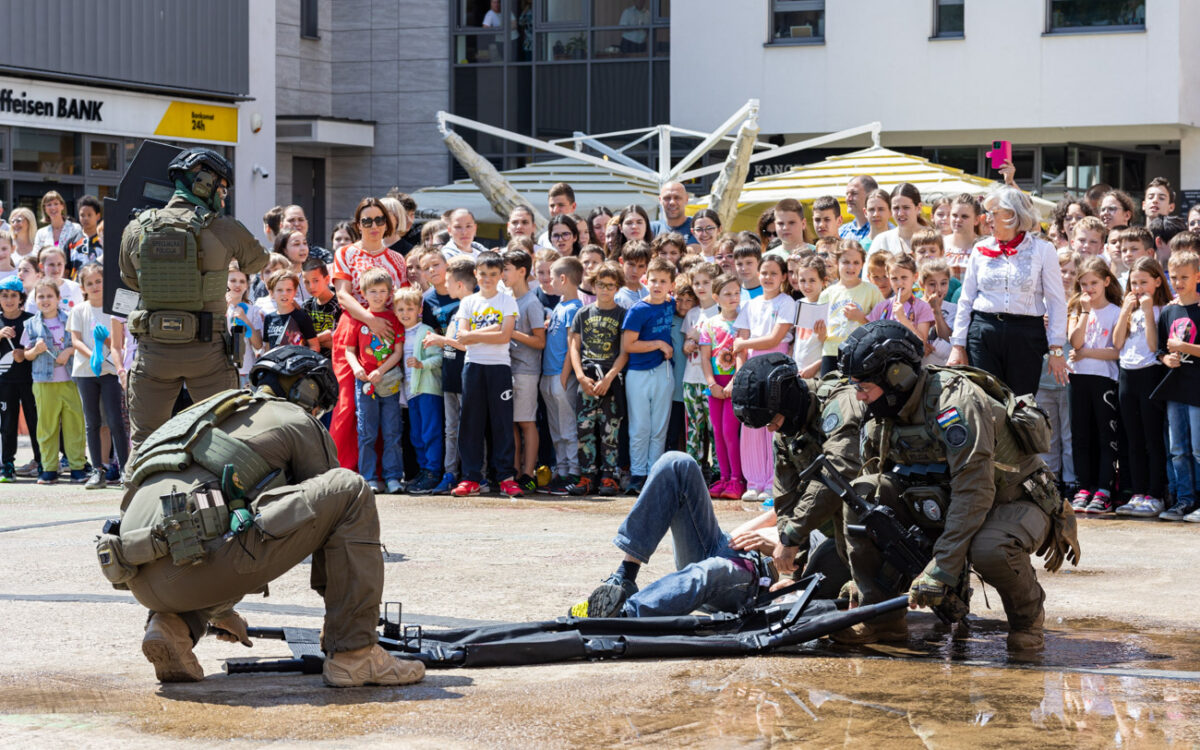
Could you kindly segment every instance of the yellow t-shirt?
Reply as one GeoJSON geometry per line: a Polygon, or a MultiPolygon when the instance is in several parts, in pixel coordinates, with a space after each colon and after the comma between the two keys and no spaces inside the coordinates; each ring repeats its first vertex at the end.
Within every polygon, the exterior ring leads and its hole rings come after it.
{"type": "Polygon", "coordinates": [[[862,282],[852,288],[847,288],[840,282],[822,291],[818,303],[830,303],[827,319],[827,336],[822,351],[823,356],[837,356],[838,346],[861,324],[847,319],[844,311],[848,304],[854,303],[861,309],[864,315],[868,314],[883,298],[877,287],[869,282],[862,282]]]}

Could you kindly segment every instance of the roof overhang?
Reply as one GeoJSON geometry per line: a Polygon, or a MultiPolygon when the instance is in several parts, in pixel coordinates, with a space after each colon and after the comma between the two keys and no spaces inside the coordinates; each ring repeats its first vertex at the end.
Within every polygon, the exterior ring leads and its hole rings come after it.
{"type": "Polygon", "coordinates": [[[374,148],[375,122],[315,116],[288,115],[276,117],[276,143],[286,143],[324,146],[374,148]]]}

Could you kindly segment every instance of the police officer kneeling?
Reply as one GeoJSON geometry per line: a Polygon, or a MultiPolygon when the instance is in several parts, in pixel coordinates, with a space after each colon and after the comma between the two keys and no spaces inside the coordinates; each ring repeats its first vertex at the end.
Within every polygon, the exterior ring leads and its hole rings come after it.
{"type": "MultiPolygon", "coordinates": [[[[969,565],[998,591],[1009,623],[1008,648],[1017,652],[1043,647],[1044,594],[1029,558],[1033,553],[1046,556],[1046,570],[1058,570],[1065,558],[1077,565],[1080,550],[1072,511],[1058,494],[1053,477],[1037,454],[1048,444],[1049,425],[1030,397],[1015,398],[1002,383],[983,371],[966,368],[922,367],[923,343],[905,327],[893,321],[877,321],[855,330],[839,348],[839,368],[859,389],[858,398],[868,404],[863,444],[864,473],[855,485],[873,485],[876,501],[891,506],[906,527],[915,523],[936,537],[932,560],[909,588],[910,607],[938,606],[949,591],[961,586],[969,565]]],[[[851,569],[864,604],[876,602],[899,593],[880,582],[890,580],[879,552],[868,539],[847,537],[851,569]]],[[[834,637],[845,644],[905,639],[907,630],[902,613],[899,619],[861,624],[834,637]]]]}
{"type": "Polygon", "coordinates": [[[289,346],[269,351],[254,365],[249,378],[259,390],[227,390],[178,414],[151,435],[130,467],[119,528],[108,528],[96,547],[104,575],[118,588],[128,588],[150,612],[142,648],[161,682],[196,681],[205,676],[191,649],[212,624],[249,647],[245,620],[232,609],[247,594],[264,591],[268,583],[312,555],[311,586],[325,598],[326,610],[322,642],[326,657],[323,674],[326,683],[337,687],[370,684],[397,685],[419,681],[425,672],[421,662],[397,659],[377,645],[377,628],[383,583],[383,565],[375,497],[360,475],[337,467],[336,452],[325,428],[315,418],[335,404],[338,387],[327,359],[305,348],[289,346]]]}

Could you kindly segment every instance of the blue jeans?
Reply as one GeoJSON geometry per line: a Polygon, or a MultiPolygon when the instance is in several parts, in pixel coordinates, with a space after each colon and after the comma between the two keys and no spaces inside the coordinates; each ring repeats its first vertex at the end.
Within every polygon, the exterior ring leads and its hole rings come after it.
{"type": "Polygon", "coordinates": [[[631,474],[635,476],[646,476],[650,468],[663,454],[671,410],[674,381],[670,361],[665,361],[655,368],[648,370],[629,370],[626,375],[626,395],[629,430],[629,451],[631,474]]]}
{"type": "Polygon", "coordinates": [[[625,616],[684,615],[697,609],[735,611],[752,599],[759,591],[753,562],[729,547],[729,537],[718,525],[704,478],[697,462],[685,453],[672,451],[664,454],[654,464],[642,491],[613,541],[619,549],[643,563],[647,562],[667,532],[671,533],[677,571],[656,581],[629,598],[623,607],[625,616]]]}
{"type": "Polygon", "coordinates": [[[1200,408],[1179,402],[1168,402],[1167,409],[1169,429],[1169,449],[1174,478],[1174,488],[1177,502],[1195,506],[1197,501],[1196,482],[1200,477],[1200,408]]]}
{"type": "Polygon", "coordinates": [[[359,472],[367,482],[378,481],[376,449],[377,438],[382,434],[383,442],[382,467],[384,481],[403,479],[404,471],[401,444],[401,408],[399,394],[389,396],[363,395],[360,381],[355,381],[355,398],[359,455],[358,462],[359,472]]]}
{"type": "Polygon", "coordinates": [[[418,394],[409,398],[408,406],[409,412],[409,429],[410,439],[416,453],[417,463],[421,470],[442,474],[444,433],[443,410],[443,396],[439,394],[418,394]]]}

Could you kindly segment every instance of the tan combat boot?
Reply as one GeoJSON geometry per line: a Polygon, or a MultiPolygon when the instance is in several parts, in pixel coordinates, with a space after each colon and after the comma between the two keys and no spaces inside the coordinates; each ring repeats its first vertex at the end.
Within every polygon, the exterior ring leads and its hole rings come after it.
{"type": "Polygon", "coordinates": [[[1039,607],[1038,613],[1032,623],[1027,628],[1011,629],[1007,637],[1007,649],[1011,652],[1028,652],[1041,651],[1044,647],[1044,634],[1043,630],[1044,616],[1044,609],[1039,607]]]}
{"type": "Polygon", "coordinates": [[[423,679],[425,672],[424,663],[411,659],[395,657],[377,644],[359,649],[335,653],[325,659],[322,675],[325,683],[333,687],[352,687],[366,685],[404,685],[418,682],[423,679]]]}
{"type": "Polygon", "coordinates": [[[142,646],[143,653],[154,666],[157,679],[161,682],[192,682],[204,679],[205,673],[192,651],[193,644],[188,626],[177,614],[157,613],[152,614],[146,628],[142,646]]]}
{"type": "Polygon", "coordinates": [[[890,643],[908,641],[908,629],[905,617],[901,617],[882,621],[878,620],[860,623],[832,634],[830,638],[835,642],[844,645],[862,645],[881,642],[890,643]]]}

